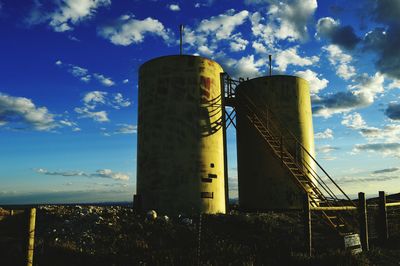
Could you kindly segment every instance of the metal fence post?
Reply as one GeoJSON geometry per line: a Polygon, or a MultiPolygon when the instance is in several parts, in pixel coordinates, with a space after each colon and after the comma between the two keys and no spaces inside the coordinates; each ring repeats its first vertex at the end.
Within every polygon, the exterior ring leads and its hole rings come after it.
{"type": "Polygon", "coordinates": [[[368,227],[367,216],[367,208],[365,194],[366,193],[360,192],[358,194],[358,208],[359,216],[360,234],[361,242],[363,250],[368,251],[369,249],[368,227]]]}
{"type": "Polygon", "coordinates": [[[27,266],[31,266],[33,265],[34,245],[35,230],[36,214],[36,208],[31,208],[29,214],[29,219],[28,234],[27,253],[27,266]]]}
{"type": "Polygon", "coordinates": [[[304,198],[304,217],[305,237],[305,251],[307,255],[311,257],[312,255],[312,226],[311,213],[309,197],[308,193],[305,193],[304,198]]]}
{"type": "Polygon", "coordinates": [[[382,243],[386,242],[386,239],[387,241],[389,237],[388,226],[387,214],[386,199],[386,195],[384,191],[379,191],[379,238],[382,243]]]}
{"type": "Polygon", "coordinates": [[[202,225],[202,214],[201,211],[199,215],[198,232],[198,242],[197,259],[197,264],[200,266],[201,264],[201,241],[202,225]]]}

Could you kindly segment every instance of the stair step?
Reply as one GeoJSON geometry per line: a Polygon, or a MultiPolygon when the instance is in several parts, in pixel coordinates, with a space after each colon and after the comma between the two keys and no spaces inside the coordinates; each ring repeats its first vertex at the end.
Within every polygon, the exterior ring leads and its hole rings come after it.
{"type": "Polygon", "coordinates": [[[282,157],[280,151],[276,151],[280,158],[287,159],[292,159],[286,155],[285,157],[285,152],[283,156],[282,157]]]}
{"type": "Polygon", "coordinates": [[[303,182],[307,182],[310,183],[310,181],[303,178],[304,176],[304,174],[300,172],[296,172],[292,171],[292,174],[296,176],[296,178],[297,176],[299,180],[303,182]]]}
{"type": "MultiPolygon", "coordinates": [[[[267,127],[269,121],[264,121],[265,113],[259,110],[254,106],[250,103],[244,107],[249,111],[247,117],[269,147],[268,149],[273,151],[278,159],[280,160],[291,173],[292,177],[296,179],[300,184],[303,190],[309,193],[310,204],[315,207],[320,206],[342,206],[343,204],[334,200],[326,198],[319,190],[310,178],[308,177],[307,170],[302,167],[300,162],[297,161],[295,156],[286,149],[288,147],[288,143],[282,142],[282,137],[278,131],[278,137],[270,131],[272,129],[267,127]]],[[[326,222],[327,222],[341,234],[345,231],[343,228],[346,226],[341,216],[335,212],[326,212],[323,217],[326,222]]]]}
{"type": "Polygon", "coordinates": [[[283,160],[283,161],[286,165],[292,167],[290,168],[295,168],[299,169],[299,168],[296,163],[295,164],[292,160],[286,159],[287,160],[283,160]]]}
{"type": "Polygon", "coordinates": [[[285,157],[285,156],[282,157],[278,154],[279,159],[291,159],[289,157],[285,157]]]}

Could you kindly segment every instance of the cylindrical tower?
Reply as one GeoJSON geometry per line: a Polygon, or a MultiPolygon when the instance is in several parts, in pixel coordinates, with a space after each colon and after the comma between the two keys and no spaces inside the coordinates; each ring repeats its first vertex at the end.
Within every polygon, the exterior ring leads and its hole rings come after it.
{"type": "Polygon", "coordinates": [[[138,130],[137,178],[137,194],[143,209],[152,209],[170,214],[185,213],[225,213],[224,162],[223,132],[222,125],[223,114],[220,75],[223,70],[220,65],[211,60],[196,56],[180,55],[162,57],[151,60],[143,64],[139,69],[138,130]]]}
{"type": "MultiPolygon", "coordinates": [[[[308,82],[299,77],[278,75],[256,78],[242,82],[237,89],[237,138],[238,160],[239,204],[242,209],[251,211],[258,210],[301,209],[304,205],[303,200],[304,192],[296,184],[290,172],[280,159],[273,155],[272,151],[255,127],[247,117],[249,111],[243,106],[248,98],[261,109],[268,107],[274,115],[274,119],[279,121],[281,125],[291,131],[308,152],[314,157],[314,138],[310,95],[308,82]]],[[[297,149],[295,142],[284,135],[286,148],[293,151],[297,149]]],[[[303,151],[298,154],[300,160],[305,160],[314,170],[314,162],[303,151]]],[[[282,128],[282,133],[286,134],[282,128]]]]}

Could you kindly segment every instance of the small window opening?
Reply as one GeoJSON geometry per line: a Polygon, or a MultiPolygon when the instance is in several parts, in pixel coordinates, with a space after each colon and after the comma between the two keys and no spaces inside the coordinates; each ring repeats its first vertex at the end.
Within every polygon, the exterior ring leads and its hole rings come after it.
{"type": "Polygon", "coordinates": [[[213,192],[201,192],[201,198],[208,198],[213,199],[213,192]]]}
{"type": "Polygon", "coordinates": [[[208,174],[208,178],[217,178],[217,175],[215,174],[208,174]]]}

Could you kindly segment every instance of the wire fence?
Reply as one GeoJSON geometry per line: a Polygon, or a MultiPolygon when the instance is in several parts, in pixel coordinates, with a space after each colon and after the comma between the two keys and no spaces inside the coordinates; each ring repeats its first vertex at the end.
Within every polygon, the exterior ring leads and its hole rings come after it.
{"type": "Polygon", "coordinates": [[[0,250],[1,260],[0,264],[6,266],[8,265],[13,266],[18,265],[29,265],[26,260],[27,250],[27,239],[28,225],[29,215],[23,210],[18,210],[4,209],[0,208],[0,250]]]}
{"type": "MultiPolygon", "coordinates": [[[[159,217],[153,220],[135,213],[131,208],[111,207],[50,206],[39,208],[38,217],[34,265],[42,265],[51,262],[47,265],[82,265],[95,262],[99,265],[119,265],[147,263],[154,265],[172,264],[209,265],[217,262],[221,264],[238,264],[245,262],[250,264],[269,263],[278,263],[280,258],[285,257],[287,263],[291,263],[292,254],[304,254],[306,228],[303,211],[271,211],[259,213],[246,213],[235,211],[225,215],[201,215],[181,217],[159,217]]],[[[28,218],[22,211],[11,213],[0,213],[0,235],[1,265],[27,265],[26,259],[28,218]]],[[[332,248],[343,248],[343,239],[325,224],[316,211],[312,213],[312,228],[313,248],[316,254],[332,248]]],[[[369,239],[373,240],[381,238],[381,214],[379,206],[376,202],[368,202],[367,214],[369,239]]],[[[387,208],[387,219],[389,238],[400,237],[400,206],[391,206],[392,200],[387,208]]]]}

